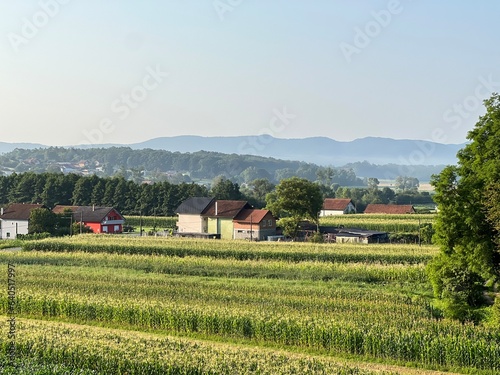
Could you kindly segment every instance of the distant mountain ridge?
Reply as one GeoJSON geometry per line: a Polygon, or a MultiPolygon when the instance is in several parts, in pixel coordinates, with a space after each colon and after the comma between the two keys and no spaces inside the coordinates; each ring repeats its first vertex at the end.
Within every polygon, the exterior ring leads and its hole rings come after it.
{"type": "MultiPolygon", "coordinates": [[[[301,161],[323,165],[341,166],[348,163],[367,161],[374,164],[427,165],[440,165],[457,164],[456,154],[466,144],[442,144],[434,142],[415,140],[398,140],[389,138],[369,137],[344,142],[325,137],[317,137],[290,139],[275,138],[268,135],[256,136],[243,136],[207,137],[190,135],[155,138],[144,142],[129,144],[105,144],[72,146],[77,148],[127,146],[133,149],[146,149],[166,150],[174,152],[190,153],[202,150],[219,152],[226,154],[255,155],[280,159],[301,161]]],[[[10,143],[0,142],[0,153],[9,152],[16,148],[25,148],[29,149],[48,147],[39,144],[25,143],[10,143]]]]}
{"type": "Polygon", "coordinates": [[[275,138],[264,134],[264,136],[208,137],[196,136],[181,136],[156,138],[144,142],[128,145],[134,149],[148,148],[184,152],[195,152],[200,150],[213,151],[229,154],[249,154],[288,160],[298,160],[323,165],[331,165],[340,166],[350,162],[367,161],[374,164],[430,165],[439,165],[456,164],[456,154],[465,144],[442,144],[433,142],[417,140],[399,140],[388,138],[368,137],[344,142],[325,137],[316,137],[293,139],[275,138]]]}
{"type": "Polygon", "coordinates": [[[33,143],[16,143],[0,142],[0,154],[10,152],[17,148],[28,149],[43,148],[50,147],[41,144],[33,143]]]}

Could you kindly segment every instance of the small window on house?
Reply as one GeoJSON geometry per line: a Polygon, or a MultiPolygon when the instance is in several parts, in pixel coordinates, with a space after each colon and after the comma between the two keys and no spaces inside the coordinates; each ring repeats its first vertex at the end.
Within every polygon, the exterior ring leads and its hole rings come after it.
{"type": "Polygon", "coordinates": [[[106,233],[108,232],[108,227],[107,226],[103,226],[102,229],[103,232],[106,233]]]}
{"type": "Polygon", "coordinates": [[[6,235],[7,238],[10,238],[10,232],[7,232],[6,235]]]}
{"type": "Polygon", "coordinates": [[[114,232],[119,232],[120,228],[120,226],[119,225],[115,225],[114,228],[114,232]]]}
{"type": "Polygon", "coordinates": [[[268,225],[270,228],[273,224],[272,223],[272,219],[269,219],[268,221],[268,225]]]}

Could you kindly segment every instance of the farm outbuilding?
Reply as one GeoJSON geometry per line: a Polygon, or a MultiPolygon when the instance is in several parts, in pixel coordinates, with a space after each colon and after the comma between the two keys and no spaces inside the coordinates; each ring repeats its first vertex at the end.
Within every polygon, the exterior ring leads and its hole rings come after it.
{"type": "Polygon", "coordinates": [[[367,230],[360,229],[354,228],[341,228],[335,235],[335,242],[340,243],[363,243],[367,244],[372,243],[384,243],[389,242],[389,236],[387,232],[383,232],[367,230]]]}

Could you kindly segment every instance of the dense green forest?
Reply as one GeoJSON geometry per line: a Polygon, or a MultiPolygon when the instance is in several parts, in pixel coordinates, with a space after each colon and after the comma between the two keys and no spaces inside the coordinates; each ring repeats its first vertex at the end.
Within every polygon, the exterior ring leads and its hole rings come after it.
{"type": "Polygon", "coordinates": [[[28,172],[21,174],[14,174],[7,176],[0,176],[0,205],[4,206],[10,203],[41,203],[51,208],[58,204],[67,205],[86,205],[111,206],[115,207],[123,214],[132,215],[136,214],[151,215],[162,215],[171,216],[182,201],[193,196],[208,196],[209,192],[207,188],[193,183],[186,183],[174,184],[167,182],[162,182],[151,184],[138,184],[130,180],[126,180],[122,177],[102,178],[95,175],[85,177],[74,174],[50,173],[38,173],[28,172]]]}

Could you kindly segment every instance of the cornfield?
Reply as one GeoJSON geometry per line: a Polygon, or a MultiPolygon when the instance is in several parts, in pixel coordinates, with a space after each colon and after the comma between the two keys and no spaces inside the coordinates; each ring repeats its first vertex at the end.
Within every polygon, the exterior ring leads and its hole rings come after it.
{"type": "Polygon", "coordinates": [[[369,230],[383,231],[393,233],[418,233],[419,227],[425,224],[434,224],[435,214],[409,214],[405,215],[363,214],[357,214],[355,215],[337,215],[320,218],[320,225],[340,227],[351,228],[361,228],[369,230]]]}
{"type": "Polygon", "coordinates": [[[173,217],[159,216],[155,217],[149,216],[128,216],[128,215],[124,217],[125,219],[125,224],[134,227],[139,228],[142,223],[142,227],[148,227],[152,228],[155,227],[161,229],[171,228],[175,228],[177,223],[177,217],[173,217]]]}
{"type": "Polygon", "coordinates": [[[222,241],[179,239],[170,238],[160,239],[129,238],[125,236],[87,235],[53,239],[49,238],[39,241],[26,242],[22,247],[26,251],[30,250],[60,252],[71,252],[80,251],[92,253],[134,254],[149,255],[157,255],[183,257],[190,256],[223,259],[230,258],[238,260],[279,260],[287,262],[317,261],[322,262],[338,262],[342,263],[359,262],[399,264],[417,264],[429,261],[436,252],[434,247],[399,247],[387,244],[373,247],[368,251],[366,245],[328,244],[316,244],[298,243],[291,246],[290,243],[266,242],[254,243],[230,240],[222,241]]]}
{"type": "MultiPolygon", "coordinates": [[[[362,360],[407,364],[421,368],[443,368],[494,374],[500,372],[500,332],[491,328],[445,320],[431,302],[432,291],[424,271],[425,264],[438,250],[433,246],[276,243],[146,238],[129,238],[113,236],[80,236],[66,239],[48,239],[26,243],[24,252],[0,253],[0,264],[16,263],[17,296],[16,310],[21,322],[16,343],[21,361],[45,368],[59,364],[64,368],[112,374],[166,373],[175,374],[316,374],[372,374],[364,365],[345,365],[334,358],[348,356],[362,360]],[[93,327],[97,326],[123,329],[118,331],[93,327]]],[[[0,314],[7,314],[8,298],[4,294],[0,298],[0,314]]],[[[7,361],[7,341],[1,341],[0,361],[7,361]]],[[[0,282],[6,284],[7,273],[1,273],[0,282]]]]}
{"type": "Polygon", "coordinates": [[[264,374],[357,374],[361,375],[382,374],[391,374],[390,372],[365,370],[331,359],[264,349],[209,343],[192,339],[186,339],[150,334],[67,324],[23,319],[20,326],[22,339],[17,344],[17,350],[23,357],[36,362],[40,367],[53,368],[55,363],[65,363],[65,369],[79,369],[78,374],[148,374],[155,375],[172,374],[264,374]]]}

